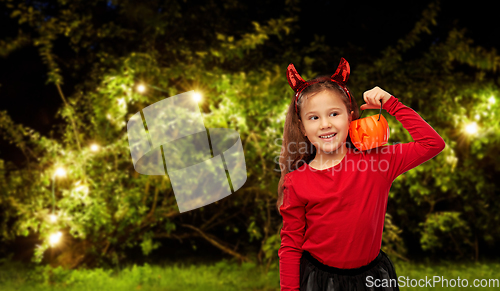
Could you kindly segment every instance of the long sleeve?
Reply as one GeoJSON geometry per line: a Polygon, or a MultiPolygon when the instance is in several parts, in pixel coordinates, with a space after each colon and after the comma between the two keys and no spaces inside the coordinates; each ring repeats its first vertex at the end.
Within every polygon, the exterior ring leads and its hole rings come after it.
{"type": "Polygon", "coordinates": [[[280,283],[281,291],[298,291],[300,286],[300,259],[302,255],[302,245],[304,240],[305,226],[305,205],[298,197],[287,174],[284,182],[283,203],[280,208],[280,212],[283,218],[283,226],[280,233],[281,239],[281,245],[278,253],[279,257],[280,279],[280,283]]]}
{"type": "Polygon", "coordinates": [[[382,171],[383,175],[391,182],[401,174],[429,160],[441,152],[445,147],[445,143],[441,136],[416,112],[412,109],[399,102],[396,97],[392,96],[383,106],[386,111],[397,119],[410,134],[414,141],[407,143],[397,144],[386,146],[381,152],[381,156],[389,161],[389,167],[387,171],[382,171]]]}

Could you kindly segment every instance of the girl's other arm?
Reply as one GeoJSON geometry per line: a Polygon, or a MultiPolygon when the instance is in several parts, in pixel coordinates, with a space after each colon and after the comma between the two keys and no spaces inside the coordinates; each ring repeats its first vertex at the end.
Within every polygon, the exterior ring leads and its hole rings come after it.
{"type": "MultiPolygon", "coordinates": [[[[380,149],[382,157],[387,157],[389,164],[388,171],[381,171],[387,178],[391,182],[401,174],[429,160],[441,152],[445,147],[445,143],[442,137],[416,112],[412,109],[399,102],[397,98],[391,95],[390,99],[383,104],[383,108],[398,120],[410,134],[414,141],[412,142],[387,146],[380,149]]],[[[385,168],[381,164],[380,168],[385,168]]]]}
{"type": "Polygon", "coordinates": [[[304,238],[305,228],[305,205],[298,197],[289,178],[289,174],[286,174],[284,184],[283,203],[280,208],[280,212],[283,218],[283,226],[280,233],[281,239],[281,245],[278,253],[279,257],[280,279],[280,283],[281,291],[298,291],[300,287],[300,261],[302,254],[302,246],[304,238]]]}

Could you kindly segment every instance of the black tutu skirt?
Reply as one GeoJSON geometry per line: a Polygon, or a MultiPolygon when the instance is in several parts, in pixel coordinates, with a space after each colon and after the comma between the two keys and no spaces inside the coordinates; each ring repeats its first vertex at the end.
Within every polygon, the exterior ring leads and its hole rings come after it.
{"type": "Polygon", "coordinates": [[[358,268],[350,269],[342,269],[329,266],[323,264],[317,260],[307,251],[303,251],[300,263],[300,291],[359,291],[363,290],[376,291],[374,290],[392,291],[399,290],[396,273],[392,262],[389,258],[386,253],[380,250],[379,254],[373,261],[366,265],[358,268]]]}

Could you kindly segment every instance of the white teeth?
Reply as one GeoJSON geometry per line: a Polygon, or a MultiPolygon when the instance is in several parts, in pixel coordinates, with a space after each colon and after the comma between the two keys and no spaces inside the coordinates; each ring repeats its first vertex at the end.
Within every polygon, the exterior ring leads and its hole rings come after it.
{"type": "Polygon", "coordinates": [[[320,136],[320,138],[329,138],[334,136],[335,134],[336,133],[326,136],[320,136]]]}

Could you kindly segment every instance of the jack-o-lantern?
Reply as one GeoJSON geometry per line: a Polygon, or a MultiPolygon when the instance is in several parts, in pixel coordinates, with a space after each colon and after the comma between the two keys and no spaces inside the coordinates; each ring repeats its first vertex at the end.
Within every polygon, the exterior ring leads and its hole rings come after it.
{"type": "Polygon", "coordinates": [[[363,151],[385,145],[388,141],[390,133],[389,127],[387,121],[381,113],[380,114],[358,119],[351,122],[349,129],[349,134],[352,142],[355,147],[361,151],[363,151]]]}

